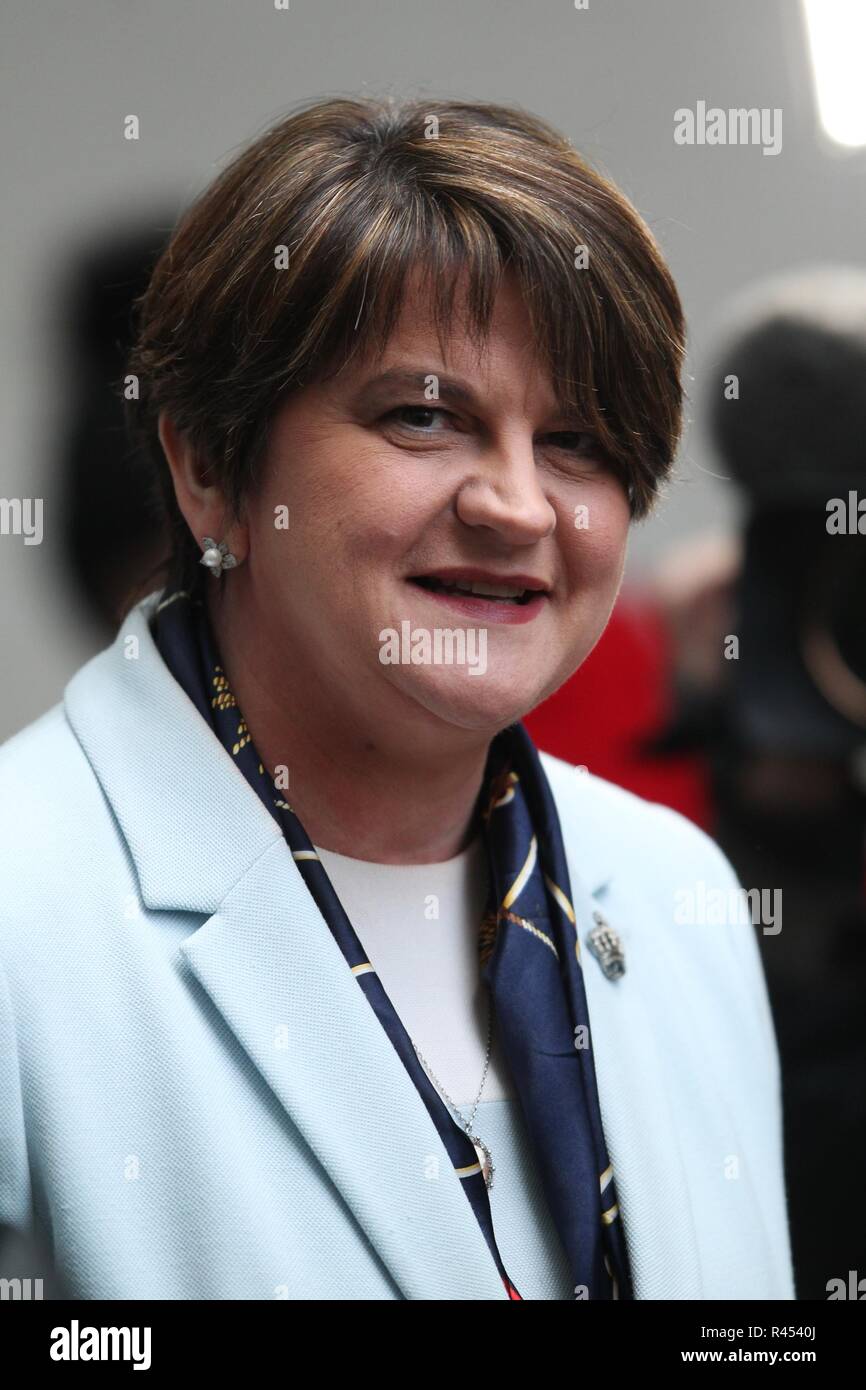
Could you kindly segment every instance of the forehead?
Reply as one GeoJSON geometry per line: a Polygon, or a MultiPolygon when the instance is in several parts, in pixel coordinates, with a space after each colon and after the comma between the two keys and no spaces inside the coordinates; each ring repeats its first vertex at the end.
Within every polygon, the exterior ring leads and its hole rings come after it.
{"type": "Polygon", "coordinates": [[[546,407],[556,405],[550,377],[539,358],[533,340],[532,322],[513,273],[506,271],[494,302],[488,335],[480,340],[472,328],[467,303],[467,286],[464,274],[456,281],[453,309],[448,331],[440,338],[434,316],[428,287],[417,270],[407,278],[406,290],[397,321],[384,347],[353,356],[333,380],[349,390],[360,382],[376,381],[382,391],[412,385],[411,377],[419,379],[423,390],[425,376],[443,373],[459,395],[460,382],[486,398],[518,399],[527,402],[534,397],[546,407]]]}

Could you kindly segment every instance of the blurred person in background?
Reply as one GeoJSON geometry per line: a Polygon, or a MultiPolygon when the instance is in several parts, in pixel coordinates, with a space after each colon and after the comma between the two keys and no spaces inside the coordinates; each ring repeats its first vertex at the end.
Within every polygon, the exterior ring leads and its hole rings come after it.
{"type": "Polygon", "coordinates": [[[167,545],[165,521],[150,467],[129,441],[124,400],[126,385],[123,376],[134,333],[134,302],[143,292],[165,240],[163,228],[172,226],[172,217],[116,233],[105,233],[66,265],[57,299],[64,380],[69,386],[68,416],[59,439],[57,469],[64,574],[71,580],[102,643],[111,639],[145,575],[155,572],[167,545]]]}
{"type": "Polygon", "coordinates": [[[782,1058],[792,1239],[799,1297],[826,1298],[828,1281],[866,1266],[866,1192],[860,1178],[839,1188],[838,1177],[866,1173],[866,482],[866,270],[818,265],[761,282],[730,308],[706,377],[705,405],[716,453],[741,491],[746,513],[741,537],[700,536],[666,557],[646,598],[667,627],[677,711],[667,729],[649,743],[648,754],[703,758],[710,784],[711,830],[733,863],[743,885],[781,892],[781,930],[759,930],[782,1058]]]}

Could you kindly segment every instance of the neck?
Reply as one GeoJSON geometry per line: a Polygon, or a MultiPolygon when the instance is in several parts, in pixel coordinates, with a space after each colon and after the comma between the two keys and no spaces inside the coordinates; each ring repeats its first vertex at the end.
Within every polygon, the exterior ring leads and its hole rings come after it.
{"type": "Polygon", "coordinates": [[[226,675],[263,764],[274,776],[283,767],[289,774],[284,794],[313,843],[349,857],[383,863],[435,863],[450,859],[467,847],[474,835],[474,813],[482,783],[491,735],[453,727],[422,710],[369,711],[344,688],[349,682],[318,681],[296,662],[273,659],[284,647],[229,604],[210,601],[210,619],[226,675]]]}

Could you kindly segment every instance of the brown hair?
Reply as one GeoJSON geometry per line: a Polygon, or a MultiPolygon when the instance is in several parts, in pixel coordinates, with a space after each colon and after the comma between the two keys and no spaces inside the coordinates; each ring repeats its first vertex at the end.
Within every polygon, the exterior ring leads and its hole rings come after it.
{"type": "Polygon", "coordinates": [[[273,415],[289,393],[338,369],[354,353],[384,347],[401,309],[408,271],[418,268],[429,277],[431,307],[441,340],[451,324],[456,277],[467,271],[468,330],[484,340],[502,272],[514,271],[531,320],[536,346],[562,405],[594,433],[629,492],[633,517],[645,516],[672,463],[681,427],[684,322],[676,287],[649,229],[622,193],[583,160],[565,137],[536,116],[496,104],[424,99],[401,103],[388,99],[327,99],[298,108],[244,149],[184,213],[137,304],[137,336],[126,371],[138,377],[140,398],[127,406],[133,434],[158,467],[175,544],[171,579],[189,584],[201,553],[178,509],[157,433],[158,416],[164,409],[204,462],[236,517],[253,488],[273,415]],[[288,268],[277,268],[278,247],[288,248],[288,268]]]}

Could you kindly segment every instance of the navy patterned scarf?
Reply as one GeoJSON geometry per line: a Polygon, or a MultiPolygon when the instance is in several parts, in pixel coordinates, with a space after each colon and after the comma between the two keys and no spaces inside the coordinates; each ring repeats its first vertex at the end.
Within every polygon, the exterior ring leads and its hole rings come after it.
{"type": "MultiPolygon", "coordinates": [[[[633,1295],[623,1230],[601,1122],[577,929],[557,812],[540,759],[523,725],[512,725],[492,741],[476,815],[487,853],[491,893],[479,935],[479,969],[489,989],[504,1054],[516,1087],[550,1211],[572,1271],[576,1299],[631,1299],[633,1295]]],[[[261,762],[221,664],[201,588],[164,595],[153,620],[154,638],[164,661],[279,825],[310,893],[429,1112],[485,1238],[509,1299],[522,1299],[504,1266],[496,1244],[487,1187],[478,1154],[431,1082],[300,821],[261,762]]]]}

